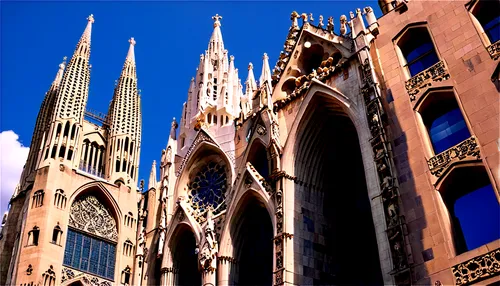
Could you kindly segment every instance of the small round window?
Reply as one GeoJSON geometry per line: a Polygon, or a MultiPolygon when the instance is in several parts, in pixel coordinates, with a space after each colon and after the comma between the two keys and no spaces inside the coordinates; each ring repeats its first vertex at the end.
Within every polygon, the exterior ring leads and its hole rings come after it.
{"type": "Polygon", "coordinates": [[[199,219],[206,216],[206,211],[210,208],[212,209],[214,214],[216,214],[222,210],[224,202],[227,185],[226,173],[223,166],[213,162],[211,162],[202,168],[191,181],[188,186],[190,190],[188,194],[190,203],[195,212],[195,216],[199,219]]]}

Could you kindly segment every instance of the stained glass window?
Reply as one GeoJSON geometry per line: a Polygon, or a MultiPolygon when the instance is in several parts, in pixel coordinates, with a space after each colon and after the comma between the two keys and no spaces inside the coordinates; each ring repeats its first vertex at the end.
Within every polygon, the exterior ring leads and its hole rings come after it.
{"type": "Polygon", "coordinates": [[[68,229],[68,233],[63,264],[82,271],[98,275],[108,279],[114,280],[115,254],[115,245],[111,243],[98,239],[89,236],[71,229],[68,229]]]}
{"type": "Polygon", "coordinates": [[[214,162],[208,164],[200,171],[196,175],[191,181],[189,185],[189,200],[193,208],[197,213],[199,215],[205,214],[207,209],[210,207],[214,210],[214,214],[221,210],[220,206],[223,204],[227,185],[226,173],[224,167],[214,162]]]}

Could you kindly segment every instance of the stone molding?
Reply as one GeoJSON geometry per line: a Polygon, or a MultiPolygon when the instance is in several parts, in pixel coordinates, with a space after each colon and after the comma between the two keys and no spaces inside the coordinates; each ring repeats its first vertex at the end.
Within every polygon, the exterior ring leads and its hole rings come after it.
{"type": "Polygon", "coordinates": [[[444,151],[430,158],[427,162],[432,175],[437,177],[441,177],[452,164],[460,161],[473,160],[478,160],[481,158],[480,153],[479,146],[475,137],[471,135],[471,137],[444,151]]]}

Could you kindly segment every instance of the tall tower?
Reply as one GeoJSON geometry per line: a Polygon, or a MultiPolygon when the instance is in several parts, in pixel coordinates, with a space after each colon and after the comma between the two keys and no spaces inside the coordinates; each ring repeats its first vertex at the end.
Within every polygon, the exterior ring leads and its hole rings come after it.
{"type": "Polygon", "coordinates": [[[136,185],[139,165],[139,160],[142,119],[140,98],[137,86],[137,80],[135,56],[134,51],[135,41],[133,37],[129,41],[130,45],[121,74],[114,92],[114,95],[109,108],[108,117],[109,130],[108,139],[108,146],[106,170],[107,177],[112,183],[119,179],[124,183],[132,185],[136,185]]]}
{"type": "MultiPolygon", "coordinates": [[[[224,137],[229,138],[228,134],[234,132],[232,124],[235,118],[239,116],[242,91],[237,69],[234,68],[234,56],[228,56],[228,50],[225,49],[221,31],[221,25],[220,20],[223,18],[217,14],[211,18],[214,20],[213,31],[208,44],[208,49],[200,56],[200,60],[196,75],[191,81],[188,93],[188,99],[183,108],[183,113],[181,119],[180,127],[179,146],[181,153],[185,152],[184,147],[190,146],[195,137],[197,131],[201,128],[210,133],[215,139],[224,137]]],[[[229,142],[217,142],[227,151],[232,150],[229,142]]]]}
{"type": "Polygon", "coordinates": [[[40,167],[49,164],[50,159],[58,159],[73,167],[77,167],[74,155],[79,144],[83,122],[85,109],[88,97],[90,78],[90,67],[89,63],[90,55],[91,33],[92,25],[94,21],[93,14],[87,18],[88,23],[77,45],[74,53],[65,71],[55,97],[54,104],[49,130],[47,134],[47,139],[44,145],[43,158],[40,167]]]}
{"type": "Polygon", "coordinates": [[[59,66],[56,76],[49,89],[46,93],[38,114],[33,133],[28,157],[21,176],[18,189],[21,190],[25,189],[34,182],[34,171],[37,169],[40,158],[40,153],[43,148],[53,115],[54,111],[54,105],[66,64],[66,57],[64,57],[63,62],[59,66]]]}

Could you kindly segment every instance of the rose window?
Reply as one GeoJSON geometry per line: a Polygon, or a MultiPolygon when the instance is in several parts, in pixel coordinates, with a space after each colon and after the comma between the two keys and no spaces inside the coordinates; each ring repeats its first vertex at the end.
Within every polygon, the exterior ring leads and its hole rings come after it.
{"type": "Polygon", "coordinates": [[[227,185],[226,173],[224,169],[221,165],[212,162],[208,164],[200,171],[196,175],[191,181],[189,185],[189,194],[188,194],[190,203],[195,212],[195,217],[205,216],[207,210],[211,208],[215,214],[219,212],[223,209],[223,207],[227,185]]]}

